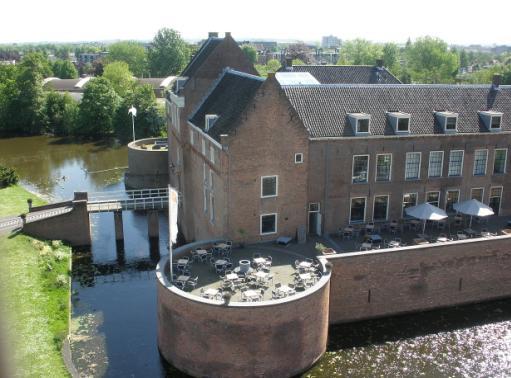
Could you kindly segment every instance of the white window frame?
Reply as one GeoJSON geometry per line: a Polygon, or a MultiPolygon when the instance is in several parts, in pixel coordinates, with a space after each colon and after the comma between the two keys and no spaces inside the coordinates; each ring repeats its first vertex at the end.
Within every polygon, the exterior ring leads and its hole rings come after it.
{"type": "Polygon", "coordinates": [[[502,119],[503,115],[492,115],[490,118],[489,129],[492,130],[496,130],[500,131],[502,128],[502,119]],[[498,129],[497,127],[492,127],[493,120],[494,118],[499,118],[500,120],[498,129]]]}
{"type": "Polygon", "coordinates": [[[502,203],[503,195],[503,186],[501,185],[497,185],[495,186],[491,186],[490,188],[488,200],[488,205],[490,205],[492,196],[491,197],[492,191],[492,189],[500,188],[501,189],[499,199],[500,197],[498,213],[500,216],[501,212],[502,203]]]}
{"type": "Polygon", "coordinates": [[[370,160],[370,155],[368,154],[361,154],[359,155],[353,155],[352,160],[352,177],[351,184],[366,184],[369,182],[369,178],[370,160]],[[367,176],[365,181],[358,182],[354,182],[354,168],[355,158],[357,157],[367,157],[367,176]]]}
{"type": "Polygon", "coordinates": [[[410,132],[411,120],[411,114],[399,111],[394,111],[392,112],[387,112],[387,114],[391,119],[391,124],[393,127],[395,133],[398,134],[409,134],[410,132]],[[402,119],[407,119],[408,121],[408,126],[407,130],[399,130],[399,120],[402,119]]]}
{"type": "Polygon", "coordinates": [[[373,207],[372,218],[373,222],[378,221],[387,221],[389,218],[389,210],[390,198],[390,194],[383,194],[379,195],[374,195],[373,200],[373,207]],[[374,217],[375,211],[376,198],[378,197],[387,197],[387,203],[386,210],[385,219],[380,219],[376,220],[374,217]]]}
{"type": "Polygon", "coordinates": [[[207,175],[206,167],[206,163],[204,161],[203,166],[203,212],[206,213],[207,213],[208,207],[208,197],[207,199],[208,194],[207,192],[208,188],[207,175]]]}
{"type": "Polygon", "coordinates": [[[420,180],[421,176],[422,152],[408,152],[406,153],[405,164],[405,181],[415,181],[420,180]],[[408,163],[407,165],[408,157],[409,155],[413,155],[411,154],[417,154],[419,155],[419,159],[417,177],[415,178],[407,178],[407,169],[408,163]]]}
{"type": "Polygon", "coordinates": [[[294,160],[295,164],[302,164],[304,160],[303,159],[303,153],[295,153],[295,158],[294,160]],[[299,156],[299,160],[298,158],[299,156]]]}
{"type": "Polygon", "coordinates": [[[428,201],[428,194],[431,193],[436,193],[438,194],[438,198],[437,207],[439,207],[440,209],[441,203],[441,191],[437,190],[433,190],[431,191],[427,191],[425,194],[425,202],[431,203],[429,202],[428,201]]]}
{"type": "Polygon", "coordinates": [[[451,192],[458,192],[458,204],[461,200],[461,190],[459,189],[446,189],[445,193],[444,208],[444,209],[447,213],[447,208],[448,196],[449,198],[448,193],[451,192]]]}
{"type": "Polygon", "coordinates": [[[462,177],[463,175],[464,158],[465,152],[464,150],[450,150],[449,154],[449,158],[448,171],[447,173],[448,177],[462,177]],[[455,152],[462,152],[461,164],[460,167],[461,167],[459,175],[450,175],[449,170],[450,172],[451,161],[452,153],[455,152]]]}
{"type": "Polygon", "coordinates": [[[483,187],[473,187],[472,189],[471,187],[470,194],[470,199],[474,198],[473,197],[473,191],[476,190],[482,190],[481,201],[482,202],[484,203],[484,198],[485,188],[483,187]]]}
{"type": "Polygon", "coordinates": [[[201,148],[202,146],[201,151],[203,156],[206,156],[206,141],[204,137],[202,137],[201,142],[201,148]]]}
{"type": "Polygon", "coordinates": [[[473,169],[473,176],[485,176],[487,172],[488,158],[488,149],[476,149],[474,150],[473,169]],[[486,153],[485,164],[484,169],[484,173],[482,174],[476,174],[475,169],[476,171],[476,153],[479,151],[485,151],[486,153]]]}
{"type": "Polygon", "coordinates": [[[211,192],[210,191],[209,198],[210,214],[209,219],[211,224],[214,224],[215,220],[214,202],[214,194],[211,192]]]}
{"type": "Polygon", "coordinates": [[[260,215],[260,235],[267,235],[276,234],[278,231],[278,213],[266,213],[260,215]],[[275,226],[274,231],[270,232],[267,232],[263,233],[262,230],[262,218],[265,216],[274,216],[275,218],[275,226]]]}
{"type": "Polygon", "coordinates": [[[508,148],[495,148],[494,150],[494,154],[492,174],[495,175],[502,175],[506,173],[507,165],[508,152],[508,148]],[[503,150],[505,151],[504,166],[503,173],[494,173],[495,168],[496,154],[496,152],[499,150],[503,150]]]}
{"type": "Polygon", "coordinates": [[[430,151],[429,155],[428,164],[428,178],[441,178],[443,175],[444,154],[444,151],[430,151]],[[431,161],[432,153],[441,153],[440,173],[440,175],[438,176],[431,176],[431,161]]]}
{"type": "Polygon", "coordinates": [[[404,210],[403,203],[404,205],[404,197],[408,195],[415,195],[416,201],[414,206],[416,206],[418,202],[418,192],[405,192],[407,193],[403,193],[401,204],[401,218],[406,218],[407,216],[404,210]]]}
{"type": "Polygon", "coordinates": [[[195,139],[194,136],[195,138],[194,133],[195,133],[193,129],[190,128],[189,130],[190,134],[190,145],[193,146],[194,144],[195,139]]]}
{"type": "Polygon", "coordinates": [[[269,176],[261,176],[260,191],[261,198],[268,198],[277,197],[278,195],[278,184],[279,180],[278,179],[278,175],[271,175],[269,176]],[[275,178],[275,194],[273,195],[263,195],[263,180],[267,178],[275,178]]]}
{"type": "Polygon", "coordinates": [[[209,180],[208,187],[212,192],[214,188],[213,181],[213,170],[211,169],[209,169],[209,180]]]}
{"type": "Polygon", "coordinates": [[[219,117],[218,115],[214,114],[206,114],[205,116],[205,120],[204,131],[207,133],[211,128],[215,122],[219,117]]]}
{"type": "Polygon", "coordinates": [[[356,119],[356,135],[368,135],[370,134],[371,126],[371,119],[369,118],[358,118],[360,119],[356,119]],[[359,122],[363,120],[367,120],[368,122],[368,131],[360,131],[359,128],[359,122]]]}
{"type": "Polygon", "coordinates": [[[308,212],[311,213],[319,213],[321,210],[320,202],[310,202],[308,206],[308,212]],[[317,205],[317,210],[311,210],[312,205],[317,205]]]}
{"type": "Polygon", "coordinates": [[[213,163],[214,165],[215,161],[215,147],[212,145],[210,145],[210,154],[209,158],[212,164],[213,163]]]}
{"type": "Polygon", "coordinates": [[[179,133],[180,131],[180,123],[179,110],[179,106],[178,108],[176,104],[175,108],[176,120],[176,129],[179,133]]]}
{"type": "Polygon", "coordinates": [[[376,155],[375,164],[375,182],[391,182],[392,180],[392,174],[393,158],[393,154],[391,153],[382,153],[376,155]],[[388,180],[378,180],[378,157],[381,156],[387,156],[385,155],[390,155],[390,161],[389,176],[388,180]]]}
{"type": "Polygon", "coordinates": [[[358,196],[354,197],[350,197],[349,208],[349,224],[360,224],[365,222],[367,214],[367,196],[358,196]],[[358,199],[360,198],[364,198],[364,212],[363,219],[360,221],[352,221],[351,216],[352,202],[354,199],[358,199]]]}

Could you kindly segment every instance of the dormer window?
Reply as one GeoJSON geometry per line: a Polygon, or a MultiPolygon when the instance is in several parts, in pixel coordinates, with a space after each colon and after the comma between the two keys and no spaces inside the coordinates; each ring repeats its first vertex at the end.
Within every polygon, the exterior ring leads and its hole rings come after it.
{"type": "Polygon", "coordinates": [[[370,121],[371,117],[370,114],[362,113],[348,113],[348,117],[351,125],[356,136],[357,135],[366,135],[370,134],[370,121]]]}
{"type": "Polygon", "coordinates": [[[219,117],[218,115],[214,114],[207,114],[205,117],[205,131],[208,132],[213,126],[215,122],[219,117]]]}
{"type": "Polygon", "coordinates": [[[410,114],[398,111],[394,111],[387,113],[390,122],[396,134],[406,134],[410,132],[410,114]]]}
{"type": "Polygon", "coordinates": [[[453,133],[457,131],[457,127],[458,113],[451,112],[447,111],[438,111],[434,113],[436,117],[438,122],[442,128],[445,134],[446,133],[453,133]]]}
{"type": "Polygon", "coordinates": [[[491,132],[501,131],[503,113],[494,111],[479,111],[478,113],[487,129],[491,132]]]}

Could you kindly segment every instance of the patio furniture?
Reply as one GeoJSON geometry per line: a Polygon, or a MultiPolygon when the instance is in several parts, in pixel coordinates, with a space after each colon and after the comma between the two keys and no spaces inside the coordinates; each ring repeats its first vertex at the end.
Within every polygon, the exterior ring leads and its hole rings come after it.
{"type": "Polygon", "coordinates": [[[362,243],[359,250],[362,251],[367,251],[372,249],[373,247],[372,243],[368,243],[364,242],[365,243],[362,243]]]}
{"type": "Polygon", "coordinates": [[[388,242],[387,247],[388,248],[397,248],[401,246],[401,242],[402,241],[394,239],[396,240],[392,240],[388,242]]]}
{"type": "Polygon", "coordinates": [[[450,240],[447,236],[447,235],[442,233],[438,235],[436,239],[437,242],[446,242],[450,240]]]}
{"type": "Polygon", "coordinates": [[[382,237],[378,234],[373,234],[366,237],[368,239],[365,241],[369,241],[372,244],[378,244],[382,243],[382,237]]]}
{"type": "Polygon", "coordinates": [[[263,257],[256,257],[258,258],[253,258],[254,267],[258,268],[262,266],[266,263],[266,259],[263,257]]]}
{"type": "Polygon", "coordinates": [[[311,260],[311,262],[307,261],[302,261],[298,263],[297,268],[297,269],[301,268],[303,269],[307,269],[311,267],[312,267],[313,263],[311,260]]]}
{"type": "Polygon", "coordinates": [[[477,232],[469,227],[469,228],[463,230],[465,234],[466,234],[470,237],[472,237],[476,236],[477,232]]]}
{"type": "Polygon", "coordinates": [[[453,207],[456,211],[470,216],[469,230],[471,228],[473,216],[480,217],[486,217],[494,214],[493,209],[487,205],[475,199],[471,199],[463,202],[454,203],[453,207]]]}
{"type": "Polygon", "coordinates": [[[354,235],[354,230],[352,226],[348,226],[343,229],[341,233],[340,231],[340,237],[341,235],[342,239],[352,239],[354,235]]]}
{"type": "Polygon", "coordinates": [[[426,221],[436,221],[447,218],[447,215],[445,211],[431,204],[426,202],[419,205],[414,206],[406,208],[405,213],[410,216],[418,219],[409,221],[411,222],[409,223],[414,224],[414,230],[418,231],[418,227],[421,219],[423,223],[422,234],[425,234],[426,221]]]}
{"type": "Polygon", "coordinates": [[[371,234],[373,231],[375,226],[374,223],[369,223],[365,225],[365,232],[369,234],[371,234]]]}
{"type": "Polygon", "coordinates": [[[210,288],[209,288],[204,291],[204,289],[201,289],[201,296],[208,299],[213,299],[218,295],[219,291],[218,289],[210,288]]]}
{"type": "Polygon", "coordinates": [[[415,238],[414,237],[413,242],[415,245],[420,245],[429,244],[429,241],[425,239],[421,238],[415,238]]]}
{"type": "Polygon", "coordinates": [[[281,236],[277,238],[276,242],[277,244],[287,246],[292,240],[292,238],[288,236],[281,236]]]}
{"type": "Polygon", "coordinates": [[[457,233],[457,239],[460,240],[466,240],[468,238],[467,234],[463,233],[465,232],[459,231],[457,233]]]}
{"type": "Polygon", "coordinates": [[[185,287],[189,287],[194,290],[197,285],[198,281],[198,276],[197,276],[193,278],[190,278],[186,281],[185,286],[185,287]]]}

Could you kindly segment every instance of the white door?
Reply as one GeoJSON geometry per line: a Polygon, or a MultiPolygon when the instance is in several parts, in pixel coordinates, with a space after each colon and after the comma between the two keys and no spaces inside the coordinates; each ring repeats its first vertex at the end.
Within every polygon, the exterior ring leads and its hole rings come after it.
{"type": "Polygon", "coordinates": [[[321,225],[322,221],[321,213],[318,212],[316,215],[316,234],[319,236],[323,235],[322,234],[321,229],[322,223],[321,225]]]}

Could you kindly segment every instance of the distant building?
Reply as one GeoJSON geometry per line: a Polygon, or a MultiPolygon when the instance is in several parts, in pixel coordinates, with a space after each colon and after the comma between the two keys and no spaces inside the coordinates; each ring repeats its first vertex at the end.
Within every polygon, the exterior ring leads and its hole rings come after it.
{"type": "Polygon", "coordinates": [[[108,54],[107,52],[101,52],[99,53],[80,53],[78,57],[78,63],[81,64],[92,63],[102,58],[108,54]]]}
{"type": "Polygon", "coordinates": [[[338,37],[331,35],[329,36],[323,36],[321,46],[324,48],[330,49],[335,48],[339,48],[341,45],[341,39],[338,38],[338,37]]]}

